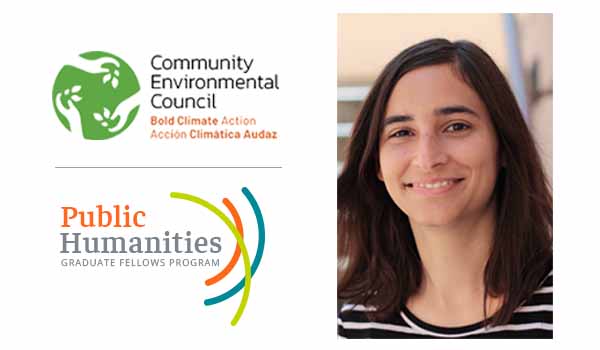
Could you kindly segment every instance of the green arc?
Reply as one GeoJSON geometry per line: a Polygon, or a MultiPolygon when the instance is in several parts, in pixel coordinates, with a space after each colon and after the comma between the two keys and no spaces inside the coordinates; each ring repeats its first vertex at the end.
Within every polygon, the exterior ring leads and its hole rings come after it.
{"type": "Polygon", "coordinates": [[[245,278],[244,276],[245,283],[242,298],[237,310],[231,322],[231,326],[235,326],[239,320],[246,306],[250,291],[251,277],[250,261],[247,249],[243,240],[240,234],[237,230],[235,226],[225,214],[212,204],[198,197],[183,193],[173,192],[169,195],[173,198],[181,199],[190,201],[205,207],[219,217],[228,227],[233,234],[241,250],[244,264],[245,278]]]}

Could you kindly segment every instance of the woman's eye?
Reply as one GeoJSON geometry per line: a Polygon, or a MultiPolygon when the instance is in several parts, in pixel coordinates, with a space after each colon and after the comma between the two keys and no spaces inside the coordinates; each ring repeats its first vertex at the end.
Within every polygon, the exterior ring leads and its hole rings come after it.
{"type": "Polygon", "coordinates": [[[471,127],[468,125],[464,123],[456,123],[449,125],[446,129],[447,131],[454,132],[458,132],[470,129],[471,127]]]}
{"type": "Polygon", "coordinates": [[[400,130],[393,132],[390,136],[391,138],[396,137],[404,137],[409,136],[412,134],[410,130],[408,130],[402,129],[404,130],[400,130]]]}

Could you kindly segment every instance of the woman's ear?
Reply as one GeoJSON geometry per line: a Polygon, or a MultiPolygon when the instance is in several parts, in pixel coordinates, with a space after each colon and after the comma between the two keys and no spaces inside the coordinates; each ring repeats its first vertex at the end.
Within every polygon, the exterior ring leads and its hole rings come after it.
{"type": "Polygon", "coordinates": [[[378,157],[374,160],[377,176],[378,179],[383,182],[384,180],[381,170],[381,167],[380,162],[378,157]]]}
{"type": "Polygon", "coordinates": [[[379,180],[383,182],[384,180],[381,172],[381,168],[379,164],[377,164],[377,177],[379,180]]]}

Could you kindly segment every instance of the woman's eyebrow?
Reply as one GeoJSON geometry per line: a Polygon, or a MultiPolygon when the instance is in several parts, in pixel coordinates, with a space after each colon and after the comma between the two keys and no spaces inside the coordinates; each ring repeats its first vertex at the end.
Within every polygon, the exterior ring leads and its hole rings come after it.
{"type": "Polygon", "coordinates": [[[385,127],[390,124],[400,122],[404,122],[414,120],[414,118],[412,116],[408,115],[393,115],[395,116],[390,116],[385,118],[382,127],[385,127]]]}
{"type": "MultiPolygon", "coordinates": [[[[477,113],[471,109],[463,105],[452,105],[448,106],[442,107],[434,109],[434,114],[437,116],[446,116],[457,113],[464,113],[479,117],[477,113]]],[[[385,118],[382,127],[384,128],[388,125],[394,123],[411,121],[415,119],[412,115],[393,115],[385,118]]]]}
{"type": "Polygon", "coordinates": [[[447,106],[439,108],[437,108],[434,112],[435,115],[440,116],[447,116],[456,113],[464,113],[472,115],[476,117],[480,117],[479,116],[476,112],[469,108],[463,105],[450,105],[452,106],[447,106]]]}

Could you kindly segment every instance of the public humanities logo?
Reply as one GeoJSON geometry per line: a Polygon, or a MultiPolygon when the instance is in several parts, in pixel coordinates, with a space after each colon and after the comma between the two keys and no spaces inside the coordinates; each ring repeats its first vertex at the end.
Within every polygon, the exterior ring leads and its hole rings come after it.
{"type": "Polygon", "coordinates": [[[244,242],[244,229],[242,221],[236,208],[232,202],[227,198],[223,198],[222,202],[229,212],[233,219],[233,223],[226,214],[214,205],[207,201],[198,197],[189,194],[177,192],[172,192],[170,196],[176,199],[186,200],[199,205],[207,209],[216,215],[228,228],[236,239],[237,245],[235,251],[228,264],[219,273],[205,280],[205,285],[210,286],[224,279],[231,271],[237,263],[241,254],[244,266],[244,277],[235,285],[227,291],[219,295],[204,300],[204,304],[208,306],[217,304],[230,298],[235,295],[243,289],[242,298],[230,325],[235,326],[243,313],[247,303],[250,291],[252,277],[255,273],[261,261],[264,249],[265,241],[265,230],[263,218],[260,208],[252,194],[245,186],[241,190],[244,195],[251,206],[256,220],[258,235],[258,243],[256,252],[253,260],[251,263],[248,251],[244,242]]]}
{"type": "Polygon", "coordinates": [[[53,105],[56,114],[62,125],[76,137],[94,140],[102,140],[111,138],[121,133],[129,127],[134,120],[139,109],[138,94],[140,87],[137,77],[131,68],[124,60],[110,53],[97,51],[83,53],[72,62],[63,66],[55,80],[52,92],[53,105]]]}
{"type": "MultiPolygon", "coordinates": [[[[189,230],[182,235],[176,230],[160,230],[163,234],[145,234],[147,212],[138,208],[134,209],[129,205],[113,205],[111,210],[107,205],[99,204],[89,211],[73,206],[63,206],[61,218],[61,265],[65,267],[84,267],[103,268],[107,267],[146,268],[194,266],[220,266],[219,260],[204,258],[204,254],[211,255],[221,253],[221,235],[211,237],[199,232],[189,230]],[[128,228],[127,235],[119,234],[119,229],[128,228]]],[[[235,240],[235,249],[226,266],[204,281],[208,287],[222,282],[232,286],[224,293],[203,300],[206,306],[219,304],[242,292],[241,301],[231,322],[232,327],[236,325],[243,313],[249,298],[252,278],[260,265],[265,245],[265,226],[261,210],[251,191],[244,186],[241,191],[249,204],[255,217],[256,225],[245,226],[235,205],[227,197],[221,200],[227,210],[222,210],[205,199],[187,193],[171,192],[170,198],[198,205],[210,211],[228,228],[235,240]],[[225,281],[239,261],[242,256],[244,276],[236,283],[225,281]],[[252,261],[248,250],[244,231],[256,232],[256,251],[252,261]]]]}

